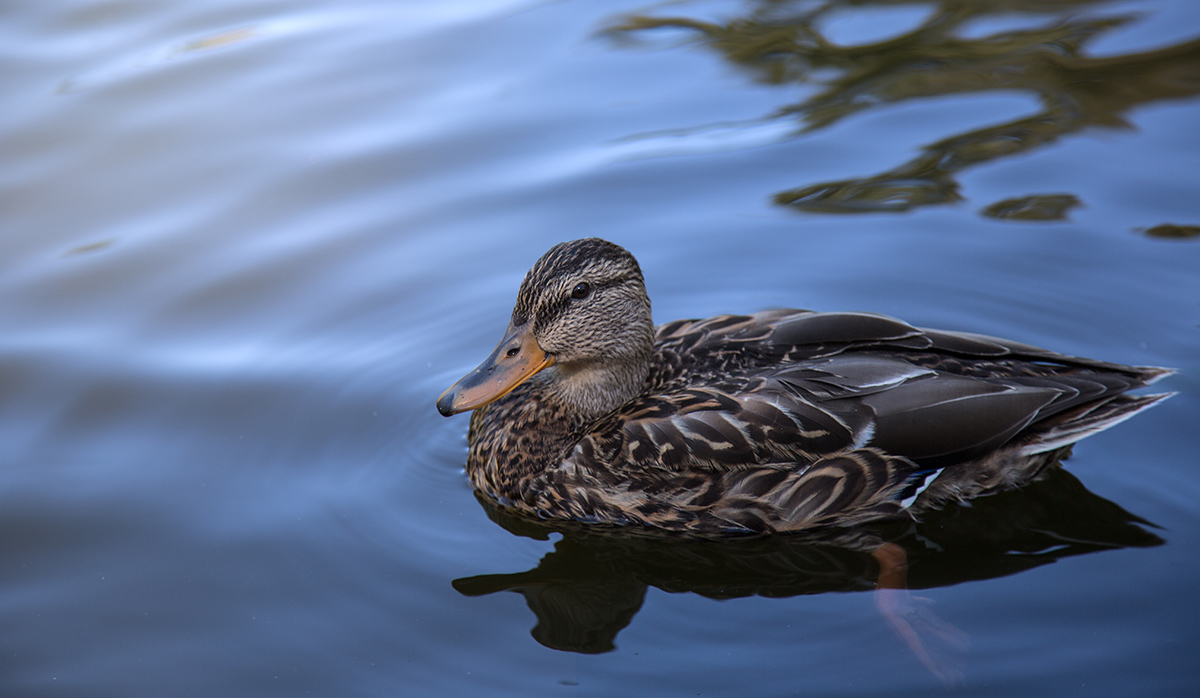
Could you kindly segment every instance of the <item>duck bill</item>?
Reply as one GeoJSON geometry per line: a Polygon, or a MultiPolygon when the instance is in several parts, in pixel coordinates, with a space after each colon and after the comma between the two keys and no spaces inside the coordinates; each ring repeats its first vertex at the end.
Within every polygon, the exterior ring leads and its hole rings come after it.
{"type": "Polygon", "coordinates": [[[448,416],[482,407],[504,396],[531,376],[554,363],[554,357],[545,353],[538,345],[532,334],[532,322],[527,322],[517,328],[510,324],[498,346],[484,362],[445,391],[437,400],[437,408],[442,415],[448,416]]]}

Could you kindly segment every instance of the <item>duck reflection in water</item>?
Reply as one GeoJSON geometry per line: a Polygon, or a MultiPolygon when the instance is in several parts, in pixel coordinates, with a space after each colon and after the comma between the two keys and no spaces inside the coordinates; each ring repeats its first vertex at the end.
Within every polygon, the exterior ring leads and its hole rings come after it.
{"type": "Polygon", "coordinates": [[[928,589],[1011,575],[1075,555],[1131,547],[1151,547],[1163,542],[1143,520],[1085,489],[1069,472],[1055,466],[1030,485],[929,514],[920,521],[869,525],[850,531],[719,540],[684,540],[544,522],[516,515],[480,497],[491,519],[515,534],[542,540],[557,532],[563,536],[535,568],[522,573],[480,575],[454,580],[454,588],[468,597],[507,591],[521,593],[538,621],[531,634],[541,644],[552,649],[590,654],[613,651],[618,633],[633,621],[650,586],[671,593],[693,593],[716,600],[754,596],[782,598],[800,595],[873,590],[884,618],[927,668],[946,684],[957,683],[968,642],[965,635],[937,617],[922,598],[909,596],[908,589],[928,589]],[[889,545],[906,553],[908,565],[887,570],[888,557],[872,556],[870,547],[889,545]],[[877,585],[877,581],[896,584],[896,589],[877,585]]]}
{"type": "Polygon", "coordinates": [[[623,528],[631,537],[648,530],[693,539],[785,533],[852,550],[869,550],[877,565],[877,600],[896,630],[931,669],[942,672],[910,618],[907,547],[862,527],[877,522],[911,522],[949,505],[1027,485],[1051,472],[1073,443],[1126,420],[1169,396],[1128,394],[1171,373],[1170,369],[1129,366],[1067,356],[998,338],[920,328],[880,315],[787,310],[675,322],[654,328],[640,267],[630,253],[613,243],[594,238],[558,244],[537,261],[521,285],[508,329],[491,356],[437,399],[444,416],[471,410],[467,472],[477,491],[496,507],[513,514],[600,528],[623,528]]]}

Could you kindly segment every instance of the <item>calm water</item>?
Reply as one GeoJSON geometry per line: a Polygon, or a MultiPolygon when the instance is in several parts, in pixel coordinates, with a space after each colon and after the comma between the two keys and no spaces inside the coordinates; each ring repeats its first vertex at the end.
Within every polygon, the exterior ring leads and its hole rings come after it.
{"type": "Polygon", "coordinates": [[[632,249],[644,268],[658,321],[780,306],[883,311],[922,325],[985,332],[1101,359],[1181,368],[1164,386],[1181,394],[1154,410],[1078,446],[1065,475],[898,532],[913,555],[912,584],[931,605],[931,627],[954,626],[970,643],[943,648],[962,679],[951,695],[1195,696],[1200,646],[1200,438],[1200,6],[1192,0],[1070,0],[771,2],[274,1],[9,1],[0,26],[0,328],[0,694],[18,696],[615,696],[945,695],[945,688],[890,631],[873,604],[869,557],[795,540],[696,546],[543,534],[489,518],[464,477],[466,418],[442,419],[432,407],[437,394],[493,348],[526,268],[555,241],[598,234],[632,249]]]}

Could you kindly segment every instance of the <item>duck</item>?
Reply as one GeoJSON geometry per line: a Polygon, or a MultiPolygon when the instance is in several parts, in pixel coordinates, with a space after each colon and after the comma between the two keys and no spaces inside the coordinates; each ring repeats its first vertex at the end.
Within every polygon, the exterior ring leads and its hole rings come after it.
{"type": "Polygon", "coordinates": [[[654,324],[640,265],[629,251],[604,239],[590,238],[558,243],[537,260],[520,285],[508,326],[492,354],[438,397],[436,407],[444,417],[470,411],[466,473],[480,496],[504,511],[551,522],[702,537],[843,530],[878,521],[912,518],[953,503],[1023,486],[1066,457],[1073,443],[1110,428],[1173,395],[1129,393],[1174,373],[1173,369],[1119,364],[1061,354],[1014,341],[965,332],[923,329],[881,314],[781,309],[654,324]]]}

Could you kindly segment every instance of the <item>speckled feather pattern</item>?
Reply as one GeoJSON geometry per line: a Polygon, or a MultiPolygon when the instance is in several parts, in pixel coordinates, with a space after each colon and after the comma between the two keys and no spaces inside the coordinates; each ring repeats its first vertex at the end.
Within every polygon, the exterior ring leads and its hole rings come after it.
{"type": "MultiPolygon", "coordinates": [[[[1126,366],[1064,356],[1023,344],[969,334],[919,329],[893,318],[869,314],[780,310],[674,322],[657,328],[644,356],[627,349],[615,363],[637,361],[636,383],[614,408],[592,415],[556,385],[566,373],[539,375],[471,415],[467,472],[476,487],[499,505],[542,518],[645,526],[696,534],[794,531],[912,515],[947,502],[1018,486],[1032,479],[1074,441],[1115,424],[1165,397],[1124,395],[1169,373],[1165,369],[1126,366]]],[[[514,317],[543,318],[559,346],[591,324],[592,314],[563,303],[564,291],[583,277],[614,288],[629,284],[644,297],[640,271],[625,250],[601,241],[588,241],[540,259],[522,286],[514,317]]],[[[643,315],[637,293],[625,293],[617,303],[632,303],[630,315],[643,315]]],[[[610,305],[602,314],[609,324],[615,311],[610,305]]]]}

